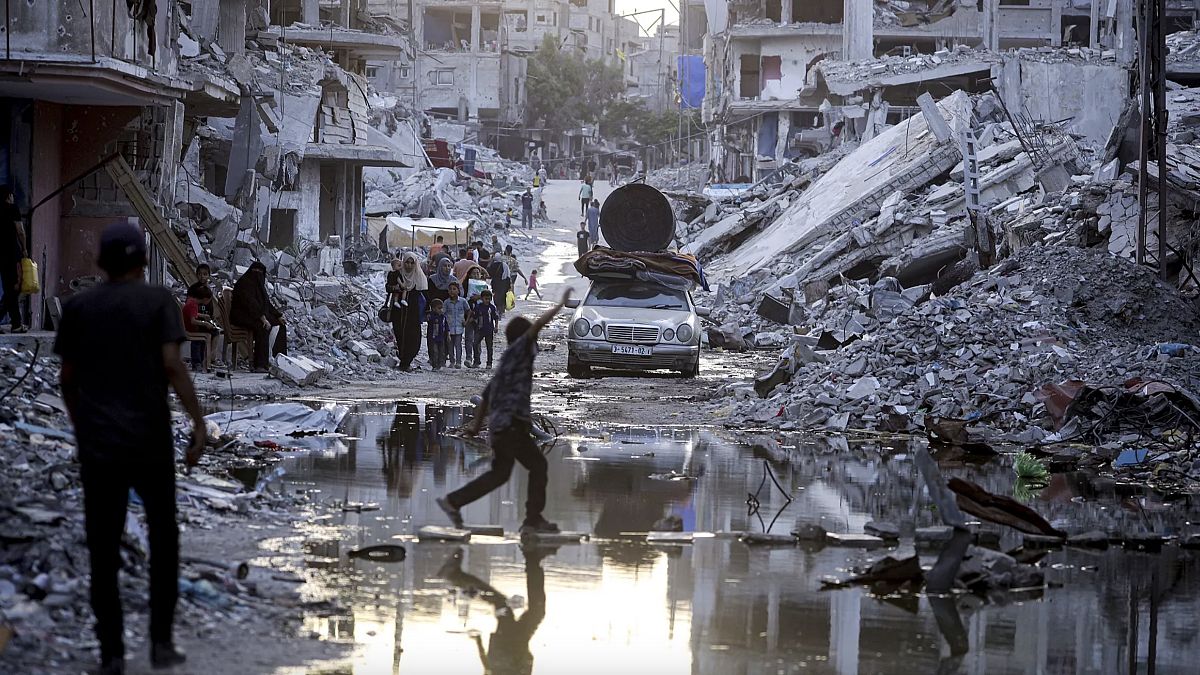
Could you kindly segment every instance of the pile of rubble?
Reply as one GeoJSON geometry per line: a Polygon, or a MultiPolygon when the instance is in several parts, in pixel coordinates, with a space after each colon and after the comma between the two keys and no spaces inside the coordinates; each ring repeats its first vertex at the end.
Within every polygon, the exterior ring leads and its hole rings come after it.
{"type": "Polygon", "coordinates": [[[740,402],[733,414],[787,429],[865,429],[902,433],[928,427],[932,419],[965,419],[992,430],[996,437],[1033,445],[1048,439],[1055,427],[1036,391],[1045,384],[1073,380],[1117,385],[1132,379],[1168,382],[1181,391],[1200,391],[1199,350],[1180,346],[1195,342],[1200,326],[1196,304],[1157,279],[1153,272],[1099,250],[1060,245],[1030,247],[940,296],[931,298],[928,285],[901,290],[895,280],[847,283],[830,290],[827,297],[809,306],[797,334],[784,336],[790,344],[780,364],[753,386],[735,385],[729,389],[740,402]]]}
{"type": "MultiPolygon", "coordinates": [[[[88,598],[88,573],[81,486],[74,439],[62,399],[57,395],[58,367],[47,354],[0,349],[0,490],[0,643],[6,668],[14,672],[59,672],[78,668],[78,660],[95,644],[88,598]]],[[[306,496],[278,489],[279,470],[269,470],[283,448],[279,444],[251,443],[225,436],[214,440],[200,467],[176,476],[181,526],[198,530],[243,529],[246,523],[287,525],[312,512],[306,496]],[[248,470],[254,478],[247,484],[232,477],[248,470]]],[[[281,579],[282,571],[253,569],[214,551],[205,559],[183,556],[177,622],[180,628],[203,633],[216,624],[277,624],[282,631],[295,631],[299,620],[294,610],[298,577],[281,579]]],[[[140,502],[132,499],[125,532],[123,594],[145,598],[148,591],[147,529],[140,502]]],[[[147,641],[146,604],[127,604],[125,627],[130,650],[147,641]]],[[[187,439],[182,419],[176,439],[180,456],[187,439]]]]}
{"type": "Polygon", "coordinates": [[[679,167],[666,167],[652,170],[646,175],[645,182],[663,192],[684,191],[700,192],[709,181],[709,167],[704,162],[692,162],[679,167]]]}

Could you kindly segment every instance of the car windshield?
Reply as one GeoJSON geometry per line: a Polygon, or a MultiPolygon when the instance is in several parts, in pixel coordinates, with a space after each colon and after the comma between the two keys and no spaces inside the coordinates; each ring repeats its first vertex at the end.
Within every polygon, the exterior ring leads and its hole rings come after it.
{"type": "Polygon", "coordinates": [[[688,310],[688,303],[685,291],[673,289],[661,285],[640,281],[620,281],[593,285],[585,304],[592,306],[676,310],[688,310]]]}

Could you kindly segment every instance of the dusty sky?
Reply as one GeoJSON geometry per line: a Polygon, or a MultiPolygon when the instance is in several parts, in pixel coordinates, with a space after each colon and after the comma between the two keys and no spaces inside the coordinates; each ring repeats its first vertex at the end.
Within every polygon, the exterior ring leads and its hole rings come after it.
{"type": "MultiPolygon", "coordinates": [[[[666,20],[668,24],[678,23],[678,13],[675,8],[679,0],[616,0],[616,6],[617,14],[624,15],[639,11],[666,9],[666,20]]],[[[649,26],[657,17],[651,13],[632,18],[640,22],[642,26],[649,26]]]]}

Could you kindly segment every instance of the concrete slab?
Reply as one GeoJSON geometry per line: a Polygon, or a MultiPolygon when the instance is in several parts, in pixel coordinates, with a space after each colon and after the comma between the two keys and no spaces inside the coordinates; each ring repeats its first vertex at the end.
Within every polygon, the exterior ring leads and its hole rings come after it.
{"type": "Polygon", "coordinates": [[[646,541],[652,544],[661,544],[684,545],[693,543],[694,538],[694,534],[690,532],[652,531],[647,534],[646,541]]]}
{"type": "Polygon", "coordinates": [[[490,536],[503,537],[505,533],[502,525],[485,525],[465,524],[464,529],[468,531],[473,535],[482,536],[490,536]]]}
{"type": "Polygon", "coordinates": [[[462,542],[469,541],[472,534],[470,530],[438,526],[423,526],[418,531],[418,539],[421,541],[455,541],[462,542]]]}
{"type": "Polygon", "coordinates": [[[796,537],[790,534],[764,533],[749,532],[744,535],[741,540],[748,545],[755,545],[792,546],[796,545],[798,541],[796,537]]]}
{"type": "Polygon", "coordinates": [[[827,533],[826,539],[829,544],[837,546],[853,548],[877,548],[882,547],[886,544],[883,539],[871,535],[861,534],[833,533],[827,533]]]}
{"type": "Polygon", "coordinates": [[[573,532],[566,531],[557,533],[521,534],[522,541],[526,541],[547,544],[562,544],[579,543],[590,538],[589,534],[581,532],[573,532]]]}

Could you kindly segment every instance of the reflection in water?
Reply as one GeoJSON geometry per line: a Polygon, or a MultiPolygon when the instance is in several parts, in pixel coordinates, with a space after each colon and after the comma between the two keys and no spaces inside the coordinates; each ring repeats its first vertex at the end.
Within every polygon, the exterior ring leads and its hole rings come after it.
{"type": "MultiPolygon", "coordinates": [[[[915,527],[939,524],[905,445],[853,444],[784,436],[773,450],[729,444],[702,430],[584,427],[551,448],[547,517],[568,529],[593,532],[594,542],[562,547],[551,557],[531,563],[515,542],[480,537],[465,547],[409,542],[405,561],[387,564],[347,558],[346,550],[390,541],[425,524],[446,524],[433,498],[487,469],[487,449],[443,434],[462,420],[462,409],[403,403],[360,407],[351,417],[354,437],[342,452],[289,459],[289,478],[345,499],[381,504],[380,512],[337,514],[351,537],[311,548],[308,556],[344,611],[311,619],[308,628],[329,639],[353,640],[360,650],[352,665],[355,673],[470,673],[491,672],[743,674],[822,673],[1066,673],[1191,672],[1200,652],[1195,599],[1200,591],[1200,564],[1193,553],[1169,545],[1159,554],[1071,549],[1050,553],[1043,563],[1050,586],[1043,594],[950,595],[944,598],[873,594],[860,588],[821,592],[820,579],[876,559],[883,553],[810,546],[754,548],[727,538],[698,539],[690,546],[654,546],[635,536],[666,515],[678,516],[689,531],[790,531],[800,523],[820,523],[831,531],[860,532],[868,520],[891,520],[909,540],[915,527]],[[529,606],[522,612],[503,594],[523,592],[529,606]],[[746,513],[750,495],[758,501],[758,513],[746,513]]],[[[1194,503],[1076,473],[1057,475],[1030,505],[1063,530],[1175,534],[1200,516],[1194,503]]],[[[509,484],[463,510],[468,520],[518,529],[525,476],[518,470],[509,484]]],[[[1015,477],[1006,457],[980,466],[945,458],[940,469],[1001,494],[1012,494],[1015,477]]],[[[1006,549],[1020,542],[1012,532],[998,529],[1006,549]]],[[[921,550],[921,563],[929,568],[938,554],[921,550]]]]}
{"type": "Polygon", "coordinates": [[[440,570],[440,575],[451,584],[471,596],[477,596],[494,607],[497,626],[485,651],[479,632],[472,633],[484,671],[494,675],[527,675],[533,671],[533,657],[529,644],[545,616],[546,608],[545,577],[541,562],[557,549],[532,546],[522,548],[528,606],[519,619],[515,617],[515,610],[501,593],[483,580],[461,570],[462,550],[454,551],[440,570]]]}

